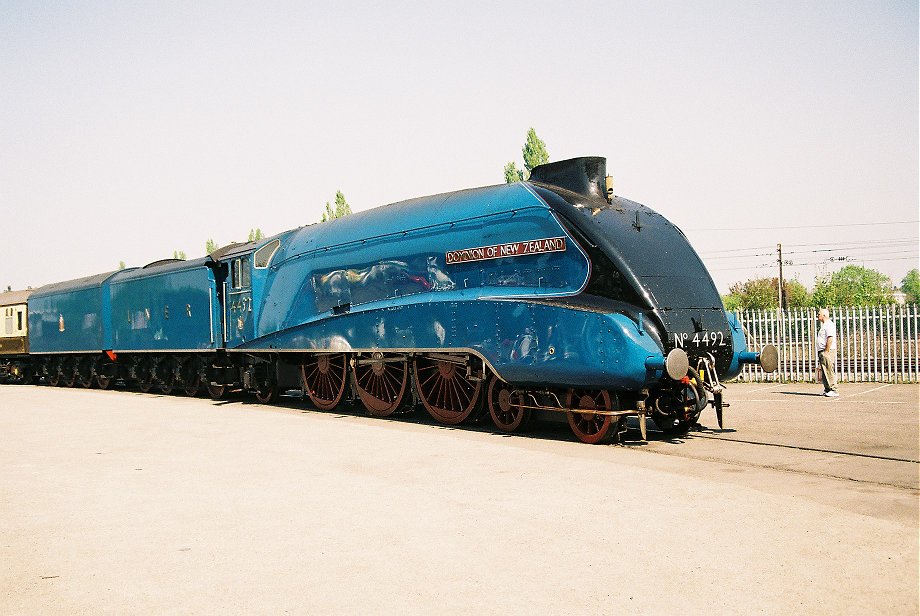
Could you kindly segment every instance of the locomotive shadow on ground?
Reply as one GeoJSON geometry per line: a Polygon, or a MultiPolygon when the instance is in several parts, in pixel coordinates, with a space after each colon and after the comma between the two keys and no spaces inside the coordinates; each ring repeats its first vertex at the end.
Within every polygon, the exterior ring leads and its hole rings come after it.
{"type": "MultiPolygon", "coordinates": [[[[386,417],[373,418],[379,420],[428,426],[443,430],[472,431],[491,434],[500,437],[551,441],[578,442],[565,421],[557,422],[541,419],[533,419],[527,429],[520,432],[506,433],[495,429],[487,411],[483,411],[480,416],[458,425],[440,424],[420,406],[386,417]]],[[[283,395],[274,404],[264,404],[254,400],[250,394],[241,390],[229,391],[220,399],[210,401],[214,406],[221,407],[238,404],[246,407],[250,406],[265,409],[283,409],[304,414],[313,413],[336,419],[355,417],[372,418],[358,401],[344,401],[333,411],[325,411],[312,406],[308,398],[295,389],[283,395]]],[[[653,441],[679,444],[692,437],[694,432],[717,434],[734,433],[734,429],[713,429],[699,425],[686,434],[669,436],[655,427],[653,421],[648,422],[648,441],[642,440],[637,418],[627,418],[626,432],[621,434],[620,440],[612,444],[628,447],[642,447],[653,441]]],[[[113,390],[134,395],[155,398],[195,398],[207,400],[208,396],[204,393],[193,397],[180,394],[169,394],[141,391],[123,386],[113,390]]]]}
{"type": "MultiPolygon", "coordinates": [[[[647,429],[648,441],[643,441],[641,437],[641,432],[638,427],[638,419],[632,417],[627,419],[628,430],[623,439],[634,439],[637,444],[645,444],[649,442],[661,442],[675,444],[681,444],[689,440],[693,440],[695,434],[711,434],[715,435],[736,433],[736,430],[731,428],[711,428],[707,426],[699,424],[695,424],[688,433],[680,434],[668,434],[656,427],[652,427],[654,421],[649,421],[647,429]]],[[[632,445],[632,442],[622,442],[623,445],[632,445]]]]}
{"type": "MultiPolygon", "coordinates": [[[[208,395],[200,393],[195,396],[190,396],[180,393],[175,393],[165,394],[161,392],[144,392],[135,388],[119,385],[107,391],[159,399],[162,398],[182,398],[208,400],[208,395]]],[[[219,399],[210,401],[215,405],[219,406],[243,402],[244,404],[248,395],[244,392],[238,390],[233,392],[229,392],[223,397],[219,399]]],[[[95,391],[100,391],[94,388],[95,391]]]]}
{"type": "MultiPolygon", "coordinates": [[[[565,421],[558,422],[541,419],[533,419],[527,429],[521,432],[507,433],[495,429],[487,411],[483,411],[480,416],[458,425],[443,424],[438,422],[419,406],[404,412],[373,419],[427,426],[442,430],[472,431],[507,438],[518,438],[549,441],[578,442],[565,421]]],[[[372,418],[358,401],[344,401],[333,411],[325,411],[312,405],[307,397],[291,389],[291,394],[282,395],[277,402],[267,405],[253,400],[250,395],[240,391],[228,393],[224,399],[214,401],[215,405],[239,404],[269,409],[278,408],[303,413],[315,413],[335,419],[358,417],[372,418]]],[[[642,440],[637,418],[628,418],[626,431],[615,444],[630,448],[646,446],[650,441],[679,444],[692,437],[694,431],[716,434],[734,433],[735,429],[713,429],[698,425],[687,434],[679,435],[669,435],[661,431],[650,420],[647,432],[648,440],[642,440]]]]}
{"type": "Polygon", "coordinates": [[[247,406],[292,410],[303,414],[316,413],[326,417],[341,419],[352,417],[372,418],[377,420],[428,426],[436,429],[447,430],[469,431],[492,434],[499,437],[522,438],[544,440],[578,442],[565,422],[558,423],[542,420],[533,420],[527,430],[508,434],[495,429],[487,411],[483,411],[480,416],[457,425],[444,424],[437,421],[427,413],[421,405],[387,417],[374,417],[368,414],[359,401],[343,401],[335,410],[325,411],[312,405],[309,398],[300,394],[284,395],[275,403],[268,405],[257,402],[243,392],[232,392],[239,395],[234,399],[225,398],[214,402],[219,405],[238,403],[247,406]]]}

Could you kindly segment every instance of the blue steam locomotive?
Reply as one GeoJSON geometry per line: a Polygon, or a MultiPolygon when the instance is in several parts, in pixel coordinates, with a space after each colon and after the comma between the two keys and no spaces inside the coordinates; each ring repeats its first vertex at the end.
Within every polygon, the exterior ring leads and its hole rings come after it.
{"type": "Polygon", "coordinates": [[[269,404],[285,389],[302,389],[316,407],[328,411],[347,399],[357,399],[371,415],[386,416],[422,405],[437,421],[457,425],[487,408],[498,430],[520,431],[533,415],[566,418],[578,439],[593,444],[618,437],[631,414],[671,432],[687,431],[708,403],[722,416],[722,380],[736,376],[744,363],[759,363],[768,371],[775,369],[776,350],[747,351],[740,324],[726,311],[706,269],[680,230],[652,209],[613,195],[603,158],[586,157],[536,167],[528,181],[419,198],[288,231],[267,239],[226,247],[200,260],[168,261],[41,287],[28,296],[28,352],[11,353],[1,360],[6,377],[57,385],[110,388],[119,381],[146,390],[222,396],[229,389],[244,389],[269,404]]]}

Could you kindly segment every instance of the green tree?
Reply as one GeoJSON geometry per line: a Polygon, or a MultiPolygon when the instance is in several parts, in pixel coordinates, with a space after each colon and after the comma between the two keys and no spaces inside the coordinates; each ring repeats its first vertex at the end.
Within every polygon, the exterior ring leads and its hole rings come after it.
{"type": "Polygon", "coordinates": [[[264,238],[264,235],[259,227],[254,229],[250,229],[247,242],[257,241],[264,238]]]}
{"type": "Polygon", "coordinates": [[[525,143],[522,149],[524,162],[527,172],[527,178],[534,167],[549,162],[549,157],[545,143],[538,137],[532,126],[528,131],[525,143]]]}
{"type": "Polygon", "coordinates": [[[524,174],[522,170],[517,169],[515,162],[511,161],[505,165],[504,174],[505,183],[509,184],[518,182],[524,180],[524,174]]]}
{"type": "Polygon", "coordinates": [[[186,260],[186,254],[185,252],[180,250],[176,251],[174,249],[173,259],[186,260]]]}
{"type": "Polygon", "coordinates": [[[122,270],[126,269],[126,265],[124,261],[119,261],[118,269],[121,270],[122,270]]]}
{"type": "Polygon", "coordinates": [[[534,128],[532,126],[528,131],[522,150],[525,169],[518,169],[516,163],[513,161],[508,162],[504,168],[504,177],[506,183],[513,183],[528,179],[533,168],[549,161],[549,157],[546,145],[537,135],[534,128]]]}
{"type": "Polygon", "coordinates": [[[218,246],[214,239],[209,238],[206,242],[205,251],[206,254],[209,255],[213,253],[218,249],[218,246]]]}
{"type": "Polygon", "coordinates": [[[324,222],[336,219],[351,214],[352,212],[350,205],[346,202],[344,195],[340,190],[337,190],[335,200],[335,208],[332,207],[329,202],[326,202],[325,211],[322,216],[321,222],[324,222]]]}
{"type": "MultiPolygon", "coordinates": [[[[806,287],[796,279],[791,280],[784,280],[784,289],[786,304],[787,307],[792,308],[807,307],[811,305],[811,297],[806,287]]],[[[774,288],[777,286],[774,283],[774,288]]]]}
{"type": "Polygon", "coordinates": [[[777,290],[771,279],[763,278],[759,279],[753,279],[743,282],[737,282],[730,287],[729,301],[723,300],[727,308],[730,303],[740,310],[777,308],[778,303],[777,290]]]}
{"type": "Polygon", "coordinates": [[[741,305],[740,297],[734,294],[730,293],[729,294],[721,296],[724,307],[726,310],[731,311],[741,310],[743,309],[741,305]]]}
{"type": "MultiPolygon", "coordinates": [[[[768,309],[778,307],[778,277],[769,278],[752,279],[745,282],[738,282],[731,286],[729,295],[721,297],[727,310],[768,309]]],[[[804,307],[810,305],[810,299],[807,289],[797,280],[784,280],[783,284],[784,288],[785,304],[786,308],[804,307]]]]}
{"type": "Polygon", "coordinates": [[[814,291],[812,295],[812,302],[815,307],[844,306],[870,306],[893,303],[894,299],[891,288],[891,282],[889,278],[876,270],[855,265],[848,265],[831,275],[817,278],[814,291]]]}
{"type": "Polygon", "coordinates": [[[920,273],[916,267],[908,272],[901,282],[901,290],[905,295],[905,301],[908,303],[920,303],[920,273]]]}

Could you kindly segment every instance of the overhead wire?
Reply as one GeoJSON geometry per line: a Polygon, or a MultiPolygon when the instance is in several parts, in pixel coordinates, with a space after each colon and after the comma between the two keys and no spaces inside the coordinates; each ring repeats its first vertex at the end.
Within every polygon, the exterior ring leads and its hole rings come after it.
{"type": "MultiPolygon", "coordinates": [[[[783,244],[783,249],[792,248],[801,250],[784,250],[782,255],[798,255],[798,259],[783,262],[788,267],[811,267],[841,263],[895,261],[917,259],[919,255],[914,247],[918,242],[918,236],[900,236],[895,238],[856,240],[829,242],[811,242],[783,244]],[[886,248],[895,251],[871,252],[886,248]],[[826,258],[816,259],[821,254],[830,255],[826,258]]],[[[720,249],[700,252],[701,257],[706,263],[728,259],[740,261],[779,256],[775,245],[720,249]]],[[[779,264],[774,260],[766,263],[708,268],[714,272],[774,269],[779,264]]],[[[702,231],[767,230],[813,228],[809,226],[750,227],[746,228],[699,229],[688,229],[688,231],[702,231]]],[[[915,224],[918,220],[875,223],[854,223],[822,225],[822,227],[854,227],[902,224],[915,224]]]]}
{"type": "MultiPolygon", "coordinates": [[[[880,244],[905,243],[918,242],[918,237],[904,237],[879,240],[858,240],[824,243],[809,243],[783,244],[784,248],[800,248],[824,246],[856,246],[880,244]]],[[[772,246],[762,246],[732,249],[721,249],[717,250],[701,251],[700,254],[704,255],[728,253],[735,253],[770,249],[773,255],[776,251],[776,245],[772,246]]],[[[754,252],[750,255],[740,255],[743,256],[754,256],[754,252]]]]}
{"type": "MultiPolygon", "coordinates": [[[[784,267],[802,267],[824,265],[838,263],[873,262],[918,259],[917,252],[910,250],[902,250],[877,253],[861,254],[836,258],[832,257],[818,260],[799,261],[799,260],[784,261],[784,267]]],[[[723,268],[717,267],[708,269],[712,271],[728,271],[743,270],[772,269],[777,267],[777,262],[773,262],[723,268]]]]}
{"type": "Polygon", "coordinates": [[[830,246],[854,244],[877,244],[893,242],[910,241],[917,242],[919,237],[904,237],[902,238],[879,239],[875,240],[858,240],[822,243],[785,244],[790,247],[826,246],[830,246]]]}
{"type": "Polygon", "coordinates": [[[794,262],[783,265],[792,266],[801,266],[820,265],[834,263],[875,262],[880,261],[898,260],[917,259],[916,255],[901,253],[883,253],[877,256],[859,256],[825,260],[801,262],[794,262]],[[892,255],[904,255],[902,256],[890,256],[892,255]]]}
{"type": "MultiPolygon", "coordinates": [[[[753,227],[712,228],[690,228],[684,230],[686,231],[737,231],[760,230],[799,229],[813,229],[816,225],[796,225],[792,226],[775,226],[753,227]]],[[[907,221],[873,222],[859,223],[854,223],[820,224],[821,229],[828,228],[870,226],[877,226],[903,224],[917,224],[920,220],[909,220],[907,221]]]]}
{"type": "Polygon", "coordinates": [[[776,254],[775,251],[771,253],[757,253],[746,255],[723,255],[719,256],[707,257],[706,260],[731,259],[747,258],[767,256],[772,256],[776,254]]]}
{"type": "Polygon", "coordinates": [[[769,264],[764,264],[749,266],[732,267],[724,268],[709,268],[709,270],[714,272],[729,271],[741,270],[764,269],[768,269],[766,268],[775,269],[776,267],[776,263],[767,263],[769,264]]]}

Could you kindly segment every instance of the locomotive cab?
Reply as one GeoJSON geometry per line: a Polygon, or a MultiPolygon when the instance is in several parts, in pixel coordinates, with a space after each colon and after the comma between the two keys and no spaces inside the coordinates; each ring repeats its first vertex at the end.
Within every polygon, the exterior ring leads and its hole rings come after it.
{"type": "Polygon", "coordinates": [[[274,237],[263,240],[229,245],[209,255],[215,262],[225,327],[223,335],[227,348],[233,348],[253,339],[261,310],[261,303],[253,299],[262,297],[267,275],[267,270],[281,246],[281,238],[274,237]]]}

